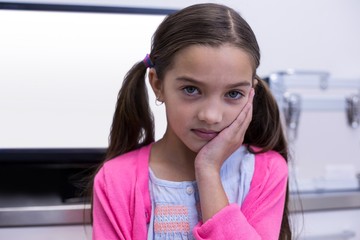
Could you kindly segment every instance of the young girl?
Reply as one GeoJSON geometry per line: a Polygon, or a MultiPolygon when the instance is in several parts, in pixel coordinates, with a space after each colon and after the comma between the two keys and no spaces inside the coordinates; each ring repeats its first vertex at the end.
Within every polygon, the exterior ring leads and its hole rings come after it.
{"type": "Polygon", "coordinates": [[[292,239],[288,222],[287,201],[287,146],[281,127],[277,105],[265,83],[255,74],[260,60],[259,48],[254,34],[248,24],[232,9],[218,4],[199,4],[188,7],[169,16],[161,23],[154,35],[150,54],[142,61],[134,65],[127,75],[119,94],[111,131],[107,159],[97,173],[93,184],[93,239],[250,239],[292,239]],[[145,78],[148,67],[148,78],[158,101],[165,105],[167,120],[167,128],[163,137],[154,143],[154,124],[148,101],[145,78]]]}

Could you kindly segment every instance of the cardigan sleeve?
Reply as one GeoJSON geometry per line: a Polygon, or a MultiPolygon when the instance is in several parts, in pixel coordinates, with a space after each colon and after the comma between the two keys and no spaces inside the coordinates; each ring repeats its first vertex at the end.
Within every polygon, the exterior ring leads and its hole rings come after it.
{"type": "Polygon", "coordinates": [[[102,167],[95,176],[93,190],[93,240],[124,240],[122,239],[141,240],[146,239],[147,233],[147,224],[150,220],[151,206],[150,197],[148,187],[148,162],[151,144],[140,149],[119,156],[104,163],[102,167]]]}
{"type": "Polygon", "coordinates": [[[97,174],[94,180],[93,195],[93,212],[92,210],[93,218],[93,233],[92,240],[102,240],[104,239],[115,240],[131,239],[129,233],[124,232],[121,228],[121,224],[119,220],[113,205],[111,204],[111,200],[108,194],[108,188],[105,176],[103,167],[97,174]]]}
{"type": "Polygon", "coordinates": [[[272,151],[271,152],[263,153],[256,156],[255,169],[249,192],[241,206],[237,204],[231,204],[221,210],[210,219],[204,223],[198,223],[193,232],[196,239],[217,239],[221,240],[223,239],[246,240],[250,239],[255,240],[261,239],[272,240],[278,239],[281,225],[285,200],[288,172],[286,161],[280,155],[272,151]]]}
{"type": "Polygon", "coordinates": [[[148,186],[148,162],[151,144],[142,148],[122,155],[110,160],[105,163],[95,176],[93,190],[93,240],[124,240],[122,239],[141,240],[146,239],[147,233],[147,224],[150,219],[151,206],[148,186]]]}

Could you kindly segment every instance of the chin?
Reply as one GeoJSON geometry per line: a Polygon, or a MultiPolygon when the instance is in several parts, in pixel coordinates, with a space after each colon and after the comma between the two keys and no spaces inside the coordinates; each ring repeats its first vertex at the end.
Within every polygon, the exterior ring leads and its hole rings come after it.
{"type": "Polygon", "coordinates": [[[187,148],[191,151],[195,153],[197,153],[207,144],[205,143],[201,144],[199,143],[197,144],[185,144],[187,148]]]}

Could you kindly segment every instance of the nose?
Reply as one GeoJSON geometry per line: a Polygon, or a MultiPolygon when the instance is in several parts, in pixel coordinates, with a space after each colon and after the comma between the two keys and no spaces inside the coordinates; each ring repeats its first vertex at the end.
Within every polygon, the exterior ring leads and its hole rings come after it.
{"type": "Polygon", "coordinates": [[[215,101],[205,101],[200,107],[200,109],[198,113],[198,119],[207,123],[208,124],[215,124],[221,122],[223,117],[223,109],[221,105],[215,101]]]}

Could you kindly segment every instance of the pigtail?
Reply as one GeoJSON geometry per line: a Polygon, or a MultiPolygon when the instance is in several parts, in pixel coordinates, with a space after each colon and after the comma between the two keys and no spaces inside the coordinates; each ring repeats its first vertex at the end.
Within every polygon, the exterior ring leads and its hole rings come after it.
{"type": "Polygon", "coordinates": [[[113,117],[113,121],[109,137],[109,146],[107,150],[106,158],[107,160],[124,153],[137,149],[154,141],[154,122],[152,113],[149,105],[147,87],[145,81],[145,77],[147,69],[143,62],[139,62],[134,65],[126,75],[118,95],[115,112],[113,117]]]}
{"type": "Polygon", "coordinates": [[[261,77],[256,76],[257,84],[255,87],[255,95],[253,103],[253,118],[245,136],[244,142],[248,144],[256,146],[261,148],[263,150],[260,152],[265,152],[270,150],[274,150],[278,152],[286,159],[288,158],[287,142],[285,136],[281,122],[279,109],[277,103],[265,81],[260,78],[261,77]]]}
{"type": "Polygon", "coordinates": [[[109,145],[106,154],[105,161],[100,164],[97,169],[90,177],[88,188],[84,193],[84,196],[90,198],[91,208],[90,222],[93,223],[93,188],[95,176],[104,163],[104,162],[122,154],[149,144],[154,141],[154,122],[152,113],[149,105],[147,88],[145,81],[145,76],[147,68],[144,64],[144,62],[137,62],[128,72],[125,77],[121,88],[118,94],[115,111],[109,137],[109,145]]]}
{"type": "MultiPolygon", "coordinates": [[[[250,145],[260,147],[261,151],[259,152],[265,152],[271,150],[276,151],[282,155],[287,162],[289,160],[287,143],[280,117],[278,105],[269,88],[266,82],[256,75],[257,84],[255,87],[255,97],[253,103],[253,118],[246,134],[244,142],[250,145]]],[[[292,239],[292,234],[290,229],[288,204],[289,200],[289,185],[287,184],[285,200],[279,240],[285,240],[292,239]]],[[[256,153],[250,147],[248,151],[256,153]]]]}

